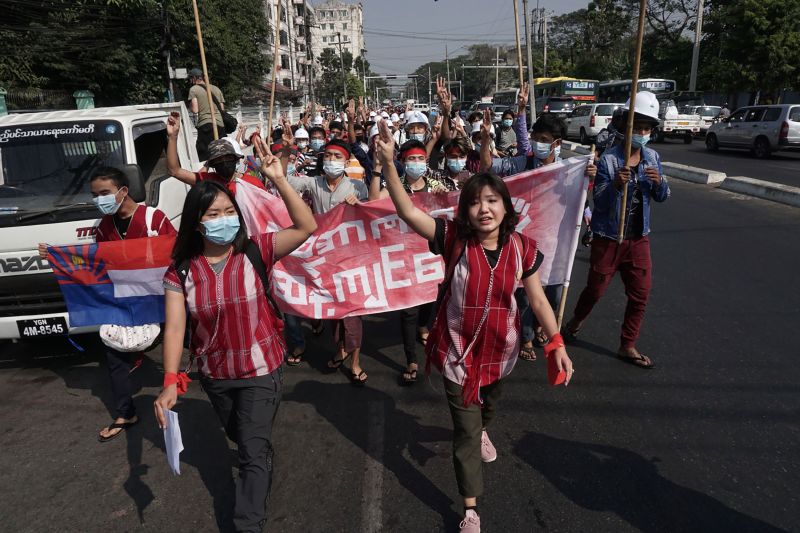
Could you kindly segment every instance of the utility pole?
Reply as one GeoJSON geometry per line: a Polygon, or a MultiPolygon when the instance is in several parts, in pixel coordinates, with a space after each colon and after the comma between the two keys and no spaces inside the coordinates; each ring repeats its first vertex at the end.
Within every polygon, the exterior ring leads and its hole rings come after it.
{"type": "Polygon", "coordinates": [[[343,55],[342,48],[341,33],[337,31],[337,37],[338,41],[336,44],[338,45],[340,54],[340,67],[342,70],[342,84],[343,88],[344,100],[346,102],[348,98],[347,91],[346,82],[346,78],[347,74],[345,71],[343,63],[343,55]]]}
{"type": "Polygon", "coordinates": [[[367,95],[367,82],[366,59],[366,55],[367,49],[361,49],[361,61],[363,77],[363,87],[365,100],[367,95]]]}
{"type": "Polygon", "coordinates": [[[306,48],[306,54],[308,63],[307,68],[307,82],[309,87],[309,91],[311,102],[315,101],[313,76],[314,78],[313,55],[311,46],[310,33],[311,21],[308,12],[307,5],[307,1],[303,0],[304,32],[305,32],[306,48]]]}
{"type": "Polygon", "coordinates": [[[428,101],[429,107],[432,103],[432,90],[431,81],[432,83],[431,76],[431,70],[429,65],[428,70],[428,93],[429,99],[428,101]]]}
{"type": "Polygon", "coordinates": [[[496,61],[495,59],[496,67],[496,77],[495,92],[498,92],[499,88],[499,60],[500,48],[498,45],[496,48],[496,61]]]}
{"type": "Polygon", "coordinates": [[[704,0],[697,0],[697,19],[695,35],[695,39],[693,47],[691,69],[690,75],[689,90],[692,91],[696,91],[697,73],[699,61],[699,52],[702,30],[704,4],[704,0]]]}
{"type": "Polygon", "coordinates": [[[531,30],[529,22],[528,0],[523,0],[524,21],[526,36],[527,60],[528,70],[529,96],[528,105],[530,116],[529,122],[532,126],[536,119],[534,89],[533,64],[532,61],[531,30]]]}
{"type": "Polygon", "coordinates": [[[543,32],[544,36],[543,43],[543,77],[547,77],[547,47],[548,43],[547,30],[547,13],[543,9],[543,24],[544,28],[543,32]]]}
{"type": "Polygon", "coordinates": [[[449,59],[447,45],[446,43],[445,45],[446,60],[447,74],[448,89],[449,91],[450,81],[450,72],[449,59]]]}

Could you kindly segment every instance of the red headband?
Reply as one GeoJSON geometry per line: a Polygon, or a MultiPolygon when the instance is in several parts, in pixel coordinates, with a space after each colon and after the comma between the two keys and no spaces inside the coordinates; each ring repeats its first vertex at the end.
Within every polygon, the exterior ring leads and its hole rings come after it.
{"type": "Polygon", "coordinates": [[[404,160],[408,157],[414,155],[421,155],[427,158],[427,153],[424,149],[417,147],[412,147],[400,153],[400,160],[404,160]]]}
{"type": "Polygon", "coordinates": [[[341,153],[345,159],[349,159],[350,158],[350,154],[347,150],[347,149],[336,144],[327,144],[324,149],[325,151],[332,150],[337,151],[341,153]]]}
{"type": "Polygon", "coordinates": [[[445,155],[452,155],[461,156],[462,152],[461,148],[457,147],[458,146],[454,146],[445,151],[445,155]]]}

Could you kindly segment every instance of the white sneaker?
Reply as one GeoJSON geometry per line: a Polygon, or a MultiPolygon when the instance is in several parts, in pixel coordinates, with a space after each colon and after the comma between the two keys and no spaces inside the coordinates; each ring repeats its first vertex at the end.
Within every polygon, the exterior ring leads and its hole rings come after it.
{"type": "Polygon", "coordinates": [[[486,463],[495,461],[497,458],[497,454],[496,449],[493,445],[488,436],[487,432],[483,429],[481,436],[481,457],[482,461],[486,463]]]}
{"type": "Polygon", "coordinates": [[[466,511],[465,516],[459,526],[460,528],[460,533],[480,533],[480,519],[478,514],[474,510],[470,509],[466,511]]]}

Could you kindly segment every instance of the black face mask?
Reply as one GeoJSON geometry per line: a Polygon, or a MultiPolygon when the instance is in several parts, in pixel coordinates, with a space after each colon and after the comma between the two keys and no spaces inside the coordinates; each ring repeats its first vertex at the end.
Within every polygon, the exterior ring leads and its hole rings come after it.
{"type": "Polygon", "coordinates": [[[236,171],[237,165],[237,161],[233,160],[226,160],[217,163],[213,165],[214,170],[222,177],[227,180],[232,178],[236,171]]]}

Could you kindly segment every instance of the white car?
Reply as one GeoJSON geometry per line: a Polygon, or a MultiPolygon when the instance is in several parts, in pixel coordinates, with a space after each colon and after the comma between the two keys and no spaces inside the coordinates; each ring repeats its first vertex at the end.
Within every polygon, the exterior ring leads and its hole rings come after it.
{"type": "Polygon", "coordinates": [[[700,128],[701,135],[705,135],[712,124],[716,122],[721,112],[721,106],[690,106],[685,111],[686,114],[699,115],[703,121],[703,124],[700,128]]]}
{"type": "Polygon", "coordinates": [[[567,132],[566,137],[579,140],[580,144],[587,145],[595,138],[602,129],[606,128],[610,122],[615,109],[622,107],[624,103],[594,103],[581,105],[575,108],[570,114],[565,121],[567,125],[567,132]]]}
{"type": "Polygon", "coordinates": [[[773,152],[780,150],[800,150],[800,105],[784,104],[748,106],[738,109],[731,115],[712,125],[706,134],[706,147],[708,151],[715,151],[722,147],[749,149],[754,156],[760,158],[768,157],[773,152]]]}
{"type": "Polygon", "coordinates": [[[427,104],[422,103],[418,103],[413,105],[413,110],[418,111],[424,112],[428,112],[429,110],[429,105],[427,104]]]}

